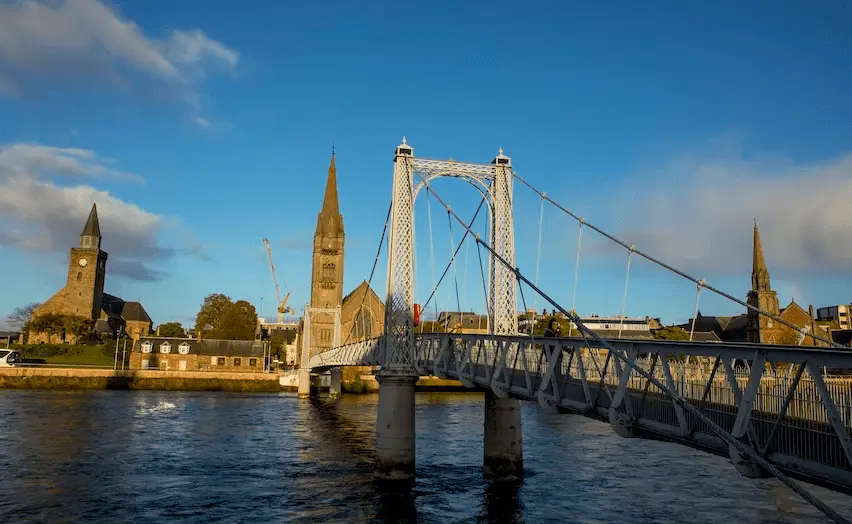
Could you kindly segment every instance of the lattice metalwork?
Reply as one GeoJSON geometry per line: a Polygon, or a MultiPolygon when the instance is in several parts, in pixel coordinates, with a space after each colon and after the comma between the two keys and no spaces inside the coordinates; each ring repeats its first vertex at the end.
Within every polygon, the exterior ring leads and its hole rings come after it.
{"type": "Polygon", "coordinates": [[[309,360],[308,367],[315,372],[330,368],[344,366],[374,366],[379,364],[379,358],[384,346],[384,337],[379,337],[343,345],[313,356],[309,360]]]}
{"type": "MultiPolygon", "coordinates": [[[[491,223],[491,245],[497,255],[514,267],[515,260],[511,160],[504,155],[501,147],[498,156],[494,159],[493,176],[490,190],[490,194],[494,211],[491,223]]],[[[491,332],[500,335],[517,335],[517,283],[512,269],[501,263],[497,263],[492,257],[490,276],[490,287],[489,306],[492,322],[491,332]]]]}
{"type": "Polygon", "coordinates": [[[394,162],[393,192],[389,243],[388,276],[388,294],[386,302],[385,337],[387,342],[384,355],[380,363],[384,372],[396,372],[407,374],[412,373],[413,327],[414,263],[413,256],[414,238],[413,215],[413,148],[404,142],[397,147],[394,162]]]}
{"type": "Polygon", "coordinates": [[[333,316],[334,324],[332,343],[332,348],[340,347],[341,339],[341,310],[340,306],[333,308],[315,308],[306,303],[302,336],[302,343],[300,363],[300,367],[310,369],[310,361],[312,357],[311,353],[312,341],[311,337],[312,331],[311,325],[313,316],[317,314],[329,314],[333,316]]]}
{"type": "MultiPolygon", "coordinates": [[[[385,324],[387,343],[381,364],[384,370],[413,373],[413,302],[414,200],[418,192],[432,180],[439,177],[449,177],[467,180],[489,197],[491,211],[491,243],[498,255],[514,264],[514,229],[513,225],[511,160],[503,154],[502,148],[490,165],[466,163],[449,160],[420,159],[414,157],[413,148],[404,140],[396,150],[395,159],[392,213],[388,268],[388,292],[385,324]]],[[[517,334],[517,317],[516,281],[513,272],[492,260],[488,301],[490,328],[493,333],[508,335],[517,334]]]]}
{"type": "Polygon", "coordinates": [[[524,336],[425,334],[417,336],[415,362],[418,373],[458,379],[467,387],[491,389],[496,374],[500,372],[499,354],[506,345],[518,348],[514,356],[505,363],[508,396],[537,401],[547,409],[561,409],[608,421],[618,434],[625,437],[650,436],[730,455],[737,470],[748,476],[769,476],[764,465],[852,494],[852,379],[827,376],[832,370],[852,370],[852,353],[841,350],[787,346],[685,342],[680,341],[607,339],[603,343],[579,338],[539,338],[524,336]],[[638,373],[628,362],[650,374],[665,390],[638,373]],[[742,451],[741,447],[766,462],[762,465],[742,451]],[[613,350],[626,357],[625,362],[613,355],[613,350]]]}

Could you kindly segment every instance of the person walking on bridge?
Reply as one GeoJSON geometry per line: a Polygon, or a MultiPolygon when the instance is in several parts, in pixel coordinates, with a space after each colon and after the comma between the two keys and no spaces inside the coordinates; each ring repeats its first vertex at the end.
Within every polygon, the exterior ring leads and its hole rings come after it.
{"type": "Polygon", "coordinates": [[[545,330],[543,336],[545,337],[558,338],[561,334],[561,329],[559,321],[555,318],[551,318],[547,328],[545,330]]]}

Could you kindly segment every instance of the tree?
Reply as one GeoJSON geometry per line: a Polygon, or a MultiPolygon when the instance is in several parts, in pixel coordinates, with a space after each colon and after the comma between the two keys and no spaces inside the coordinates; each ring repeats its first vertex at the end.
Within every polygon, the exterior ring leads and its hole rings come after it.
{"type": "Polygon", "coordinates": [[[182,338],[186,336],[185,331],[180,322],[167,322],[159,325],[157,332],[159,336],[167,337],[171,337],[182,338]]]}
{"type": "Polygon", "coordinates": [[[195,330],[203,334],[207,335],[216,331],[220,325],[224,315],[233,304],[230,297],[223,294],[214,293],[207,296],[204,301],[196,317],[195,330]]]}
{"type": "Polygon", "coordinates": [[[257,326],[257,313],[255,307],[247,301],[240,300],[230,306],[223,315],[219,324],[213,332],[213,337],[217,339],[226,340],[253,340],[257,326]]]}
{"type": "Polygon", "coordinates": [[[654,338],[665,340],[689,340],[689,333],[685,330],[677,326],[667,326],[654,332],[654,338]]]}
{"type": "Polygon", "coordinates": [[[30,303],[24,306],[15,308],[6,319],[20,330],[24,330],[27,324],[31,321],[33,311],[41,304],[33,302],[35,303],[30,303]]]}

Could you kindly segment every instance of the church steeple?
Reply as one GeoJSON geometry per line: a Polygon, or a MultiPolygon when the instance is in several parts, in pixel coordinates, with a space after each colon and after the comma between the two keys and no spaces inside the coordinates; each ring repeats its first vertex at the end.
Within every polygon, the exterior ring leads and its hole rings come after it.
{"type": "Polygon", "coordinates": [[[759,233],[757,225],[755,220],[754,228],[753,245],[753,259],[752,282],[752,291],[771,291],[769,273],[765,261],[759,233]]]}
{"type": "Polygon", "coordinates": [[[329,166],[324,198],[321,211],[318,216],[318,221],[316,234],[326,237],[344,237],[343,219],[339,212],[337,184],[336,177],[336,169],[335,154],[333,149],[329,166]]]}
{"type": "Polygon", "coordinates": [[[94,202],[86,223],[81,233],[80,240],[80,247],[87,248],[100,248],[102,239],[99,224],[96,204],[94,202]]]}

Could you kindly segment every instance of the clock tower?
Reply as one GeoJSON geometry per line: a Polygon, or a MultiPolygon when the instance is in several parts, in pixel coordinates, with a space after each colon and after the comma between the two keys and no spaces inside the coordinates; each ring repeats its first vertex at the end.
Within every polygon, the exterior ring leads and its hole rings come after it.
{"type": "Polygon", "coordinates": [[[102,237],[100,231],[96,204],[93,205],[80,237],[80,247],[71,248],[68,274],[65,289],[65,307],[68,313],[91,319],[96,319],[100,316],[108,254],[100,249],[102,237]]]}

